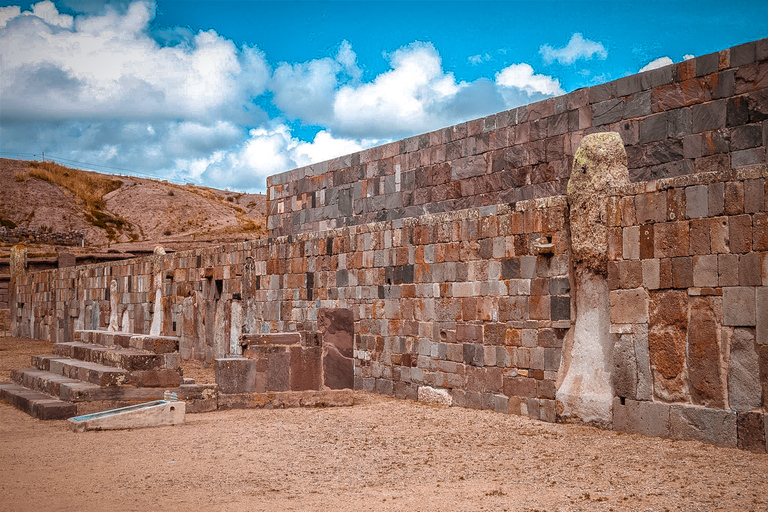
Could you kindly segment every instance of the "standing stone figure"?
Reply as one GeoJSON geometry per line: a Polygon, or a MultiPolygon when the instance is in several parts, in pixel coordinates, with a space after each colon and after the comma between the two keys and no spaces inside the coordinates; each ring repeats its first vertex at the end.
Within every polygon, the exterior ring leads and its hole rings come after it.
{"type": "Polygon", "coordinates": [[[118,308],[119,306],[118,287],[117,281],[113,279],[110,284],[110,319],[108,329],[108,331],[115,332],[119,330],[119,313],[118,308]]]}
{"type": "Polygon", "coordinates": [[[574,159],[574,165],[568,185],[568,200],[570,208],[570,230],[576,306],[569,363],[556,395],[559,416],[566,420],[609,426],[612,420],[613,389],[611,375],[611,355],[616,339],[610,332],[610,309],[607,270],[608,229],[606,225],[606,200],[611,188],[629,183],[626,154],[619,133],[609,132],[589,135],[583,139],[574,159]]]}

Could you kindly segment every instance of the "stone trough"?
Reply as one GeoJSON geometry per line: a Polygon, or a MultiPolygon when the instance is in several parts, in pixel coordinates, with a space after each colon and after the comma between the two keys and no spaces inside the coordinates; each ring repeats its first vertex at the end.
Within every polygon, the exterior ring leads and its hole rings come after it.
{"type": "Polygon", "coordinates": [[[82,432],[92,430],[112,430],[151,427],[166,425],[176,425],[184,423],[186,406],[184,401],[164,400],[156,400],[150,402],[74,417],[68,420],[70,429],[76,432],[82,432]]]}

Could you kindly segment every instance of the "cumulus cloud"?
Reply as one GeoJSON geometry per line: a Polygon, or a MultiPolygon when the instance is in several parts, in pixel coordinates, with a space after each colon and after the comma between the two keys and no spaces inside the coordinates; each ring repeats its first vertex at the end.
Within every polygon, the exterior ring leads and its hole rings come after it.
{"type": "MultiPolygon", "coordinates": [[[[330,56],[304,62],[280,62],[273,69],[266,55],[254,45],[238,45],[212,30],[195,32],[183,27],[152,27],[156,6],[149,0],[61,0],[75,16],[60,12],[52,2],[44,0],[24,10],[17,6],[0,7],[0,149],[4,154],[45,152],[71,162],[88,162],[110,169],[124,169],[163,178],[248,190],[263,190],[266,175],[351,153],[373,145],[439,128],[564,92],[556,78],[538,73],[527,63],[514,64],[499,71],[494,77],[462,82],[444,68],[439,52],[431,43],[415,42],[384,55],[390,69],[366,79],[351,44],[344,40],[330,56]],[[295,135],[291,126],[313,134],[310,141],[295,135]],[[256,105],[272,101],[271,117],[256,105]]],[[[488,54],[474,56],[481,61],[490,60],[488,54]]]]}
{"type": "Polygon", "coordinates": [[[583,38],[582,33],[574,33],[566,46],[561,48],[554,48],[548,44],[541,46],[540,52],[546,64],[550,64],[555,61],[564,65],[570,65],[579,59],[591,60],[593,58],[597,58],[603,60],[607,58],[607,51],[602,43],[583,38]]]}
{"type": "Polygon", "coordinates": [[[654,60],[650,62],[639,70],[639,72],[642,72],[660,68],[674,63],[672,59],[668,56],[664,56],[654,60]]]}

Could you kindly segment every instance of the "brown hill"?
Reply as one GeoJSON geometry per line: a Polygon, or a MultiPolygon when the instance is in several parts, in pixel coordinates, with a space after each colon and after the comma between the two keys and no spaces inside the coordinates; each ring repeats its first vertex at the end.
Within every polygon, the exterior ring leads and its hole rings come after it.
{"type": "MultiPolygon", "coordinates": [[[[68,168],[51,162],[34,162],[0,159],[0,224],[8,229],[23,228],[42,233],[62,233],[82,230],[85,234],[85,251],[96,252],[109,248],[113,251],[142,253],[159,244],[169,250],[181,250],[207,245],[258,238],[265,233],[266,197],[261,194],[246,194],[190,185],[178,185],[167,182],[135,177],[115,176],[68,168]]],[[[7,235],[6,246],[14,241],[7,235]]],[[[38,249],[44,251],[42,243],[38,249]]]]}

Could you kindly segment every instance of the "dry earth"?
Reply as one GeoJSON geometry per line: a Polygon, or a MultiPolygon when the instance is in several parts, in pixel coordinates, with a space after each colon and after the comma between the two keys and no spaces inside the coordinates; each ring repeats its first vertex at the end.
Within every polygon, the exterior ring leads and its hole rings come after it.
{"type": "MultiPolygon", "coordinates": [[[[188,415],[185,426],[73,434],[63,421],[41,422],[0,402],[0,510],[319,510],[359,510],[662,511],[761,511],[768,510],[768,456],[702,444],[640,437],[575,425],[551,424],[484,411],[429,406],[359,392],[354,407],[330,409],[241,410],[188,415]]],[[[4,373],[8,359],[8,350],[0,353],[4,373]]],[[[2,346],[17,346],[20,340],[2,346]]]]}
{"type": "Polygon", "coordinates": [[[229,241],[259,238],[265,231],[266,197],[262,194],[248,194],[187,185],[181,186],[166,182],[127,176],[107,176],[122,181],[123,186],[104,196],[107,211],[124,219],[129,224],[119,237],[119,243],[109,240],[104,230],[95,226],[86,220],[86,208],[71,192],[60,186],[32,177],[17,179],[28,170],[28,162],[0,158],[0,218],[12,221],[18,226],[33,229],[44,227],[54,232],[81,230],[86,231],[86,244],[95,247],[109,247],[123,252],[152,249],[158,243],[175,250],[181,250],[229,241]]]}

